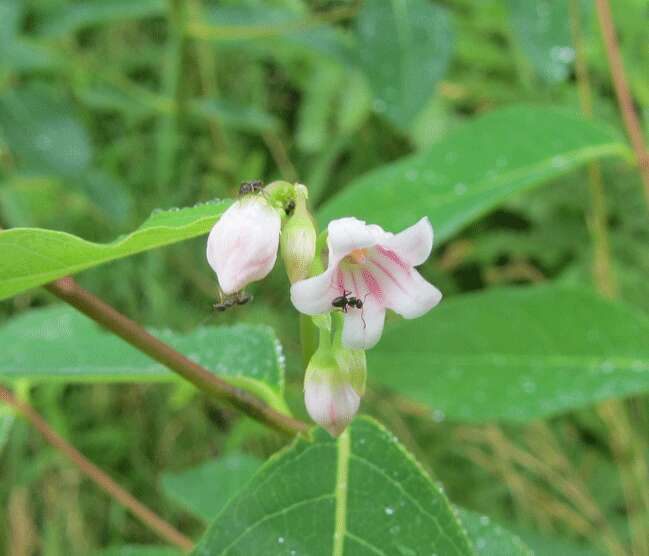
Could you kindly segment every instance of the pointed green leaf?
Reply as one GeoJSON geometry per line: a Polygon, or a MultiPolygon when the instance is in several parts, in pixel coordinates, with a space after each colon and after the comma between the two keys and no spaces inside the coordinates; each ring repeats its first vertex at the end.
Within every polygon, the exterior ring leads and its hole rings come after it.
{"type": "MultiPolygon", "coordinates": [[[[118,338],[106,332],[85,316],[66,306],[57,306],[46,309],[33,310],[13,319],[0,330],[0,381],[27,379],[31,383],[48,381],[97,382],[172,381],[178,376],[118,338]]],[[[168,330],[150,332],[219,376],[235,385],[251,391],[279,410],[287,410],[283,398],[284,376],[284,358],[279,342],[271,329],[265,326],[239,324],[229,327],[200,327],[187,334],[176,333],[168,330]]]]}
{"type": "Polygon", "coordinates": [[[369,376],[405,395],[430,406],[436,416],[460,421],[479,422],[497,419],[523,422],[590,405],[600,401],[649,391],[649,318],[634,310],[583,291],[546,286],[533,288],[507,288],[446,300],[423,318],[411,321],[403,320],[388,326],[380,343],[368,353],[369,376]]]}
{"type": "Polygon", "coordinates": [[[442,78],[449,64],[454,42],[452,23],[446,10],[425,0],[366,0],[356,19],[356,31],[361,65],[368,78],[373,93],[375,111],[386,116],[397,127],[406,128],[426,104],[433,94],[438,81],[442,78]]]}
{"type": "Polygon", "coordinates": [[[310,439],[298,437],[291,446],[272,457],[218,516],[194,551],[195,556],[213,556],[229,554],[307,554],[311,556],[437,554],[448,556],[475,554],[444,493],[433,484],[414,460],[389,432],[370,419],[358,417],[337,440],[321,429],[314,430],[310,439]]]}
{"type": "Polygon", "coordinates": [[[136,231],[107,244],[92,243],[67,233],[35,228],[16,228],[0,232],[0,299],[6,298],[33,287],[39,286],[58,278],[90,268],[106,262],[201,235],[206,234],[230,203],[226,201],[217,201],[186,208],[154,212],[136,231]]]}
{"type": "Polygon", "coordinates": [[[377,169],[355,180],[323,206],[318,218],[324,227],[331,218],[353,215],[396,231],[412,224],[426,215],[431,219],[438,240],[444,241],[464,227],[515,194],[555,178],[599,157],[629,155],[628,147],[608,129],[558,110],[518,106],[493,112],[474,120],[425,151],[377,169]]]}

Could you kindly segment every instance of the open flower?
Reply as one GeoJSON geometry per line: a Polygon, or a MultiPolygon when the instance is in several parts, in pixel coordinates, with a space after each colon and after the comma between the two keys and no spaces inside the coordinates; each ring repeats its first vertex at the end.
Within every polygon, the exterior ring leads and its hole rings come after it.
{"type": "Polygon", "coordinates": [[[405,318],[410,319],[421,316],[438,304],[442,296],[439,290],[422,278],[415,268],[427,259],[432,249],[433,231],[429,220],[425,218],[395,236],[376,225],[369,225],[358,219],[349,217],[331,221],[328,227],[328,240],[329,256],[328,267],[322,274],[293,284],[291,288],[291,299],[296,308],[302,313],[313,315],[328,312],[335,308],[331,303],[340,296],[354,297],[362,302],[362,307],[345,306],[342,342],[344,346],[359,349],[369,349],[377,343],[382,333],[386,310],[391,309],[405,318]]]}
{"type": "Polygon", "coordinates": [[[207,241],[207,261],[216,273],[223,293],[230,294],[243,290],[249,283],[263,279],[272,269],[276,261],[281,227],[281,216],[260,194],[242,198],[231,205],[212,228],[207,241]]]}

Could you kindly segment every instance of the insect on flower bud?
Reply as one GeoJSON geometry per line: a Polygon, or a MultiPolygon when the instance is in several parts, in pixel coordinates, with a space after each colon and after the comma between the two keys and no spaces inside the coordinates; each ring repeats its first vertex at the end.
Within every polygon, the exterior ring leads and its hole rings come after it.
{"type": "Polygon", "coordinates": [[[286,223],[282,232],[280,243],[282,256],[290,282],[293,283],[306,278],[315,255],[317,235],[313,219],[307,208],[306,200],[308,195],[305,185],[297,184],[295,188],[296,195],[294,211],[286,223]]]}
{"type": "Polygon", "coordinates": [[[337,437],[344,431],[358,411],[365,381],[365,362],[364,351],[352,354],[350,350],[344,350],[351,353],[335,354],[333,359],[330,355],[324,358],[317,352],[312,359],[307,369],[304,387],[306,408],[309,414],[314,421],[324,428],[333,436],[337,437]]]}
{"type": "Polygon", "coordinates": [[[243,197],[231,205],[212,228],[207,241],[207,261],[216,273],[223,293],[230,294],[243,290],[248,284],[262,279],[267,276],[274,266],[277,256],[281,224],[281,216],[262,195],[257,194],[243,197]]]}

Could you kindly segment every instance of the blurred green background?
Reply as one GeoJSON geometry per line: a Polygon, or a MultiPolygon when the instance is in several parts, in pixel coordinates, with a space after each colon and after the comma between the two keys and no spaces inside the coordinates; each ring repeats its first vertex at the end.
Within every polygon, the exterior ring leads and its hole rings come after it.
{"type": "MultiPolygon", "coordinates": [[[[104,242],[132,230],[155,209],[186,206],[235,194],[242,179],[301,181],[309,186],[315,208],[365,172],[433,144],[481,113],[519,102],[558,106],[580,113],[580,86],[589,88],[594,118],[622,130],[593,2],[572,0],[438,0],[433,6],[434,58],[421,58],[413,45],[414,70],[406,75],[385,74],[395,53],[386,37],[374,32],[391,3],[326,0],[226,1],[182,0],[0,0],[0,226],[5,227],[45,227],[104,242]],[[589,72],[588,85],[576,78],[575,58],[582,55],[589,72]]],[[[611,446],[612,435],[595,408],[520,427],[455,425],[431,420],[419,407],[372,387],[364,402],[364,411],[380,418],[443,483],[454,502],[499,518],[542,554],[597,554],[598,536],[611,533],[628,545],[630,517],[649,538],[647,513],[630,516],[611,446]],[[587,495],[583,508],[555,481],[558,472],[587,495]],[[584,507],[598,508],[597,519],[584,518],[584,507]]],[[[184,385],[83,385],[47,384],[25,392],[51,425],[128,489],[183,530],[197,536],[203,526],[161,493],[160,472],[179,469],[212,456],[242,451],[265,458],[285,441],[228,409],[218,408],[184,385]]],[[[447,295],[506,285],[553,281],[596,286],[588,175],[579,170],[544,188],[516,197],[436,250],[421,272],[447,295]]],[[[81,555],[116,542],[156,542],[154,535],[87,481],[23,422],[15,422],[0,458],[0,553],[11,555],[81,555]]],[[[142,324],[187,331],[202,323],[263,322],[277,329],[287,357],[289,403],[297,416],[303,416],[297,324],[288,299],[288,284],[281,268],[254,289],[255,303],[216,317],[210,308],[217,294],[216,280],[204,259],[204,238],[129,258],[79,275],[80,283],[142,324]]],[[[621,161],[601,162],[615,295],[645,312],[649,312],[649,219],[637,170],[621,161]]],[[[615,0],[613,9],[630,87],[645,128],[649,130],[649,6],[645,0],[615,0]]],[[[646,397],[629,401],[629,413],[641,450],[629,455],[633,465],[646,465],[649,406],[646,397]]],[[[54,301],[44,290],[32,290],[0,304],[0,321],[54,301]]],[[[526,130],[511,128],[512,142],[526,130]]]]}

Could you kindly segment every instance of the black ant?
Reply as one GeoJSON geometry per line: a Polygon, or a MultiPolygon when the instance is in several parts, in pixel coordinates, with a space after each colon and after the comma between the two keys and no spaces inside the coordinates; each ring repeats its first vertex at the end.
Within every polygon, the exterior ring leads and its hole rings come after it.
{"type": "Polygon", "coordinates": [[[259,180],[255,180],[251,181],[246,181],[241,183],[239,190],[239,195],[242,196],[249,194],[254,194],[262,192],[264,187],[263,182],[259,180]]]}
{"type": "Polygon", "coordinates": [[[222,312],[227,310],[235,305],[243,305],[247,303],[252,300],[252,296],[239,291],[235,296],[226,298],[219,303],[212,306],[218,312],[222,312]]]}
{"type": "MultiPolygon", "coordinates": [[[[366,326],[362,310],[364,305],[364,301],[354,296],[351,296],[352,292],[343,289],[343,294],[337,297],[332,300],[332,306],[340,309],[345,313],[347,313],[349,308],[354,308],[361,309],[361,319],[363,323],[363,328],[367,327],[366,326]]],[[[367,297],[368,293],[364,296],[367,297]]]]}
{"type": "Polygon", "coordinates": [[[295,209],[296,205],[295,201],[291,200],[290,199],[284,208],[286,215],[289,216],[292,214],[295,209]]]}

